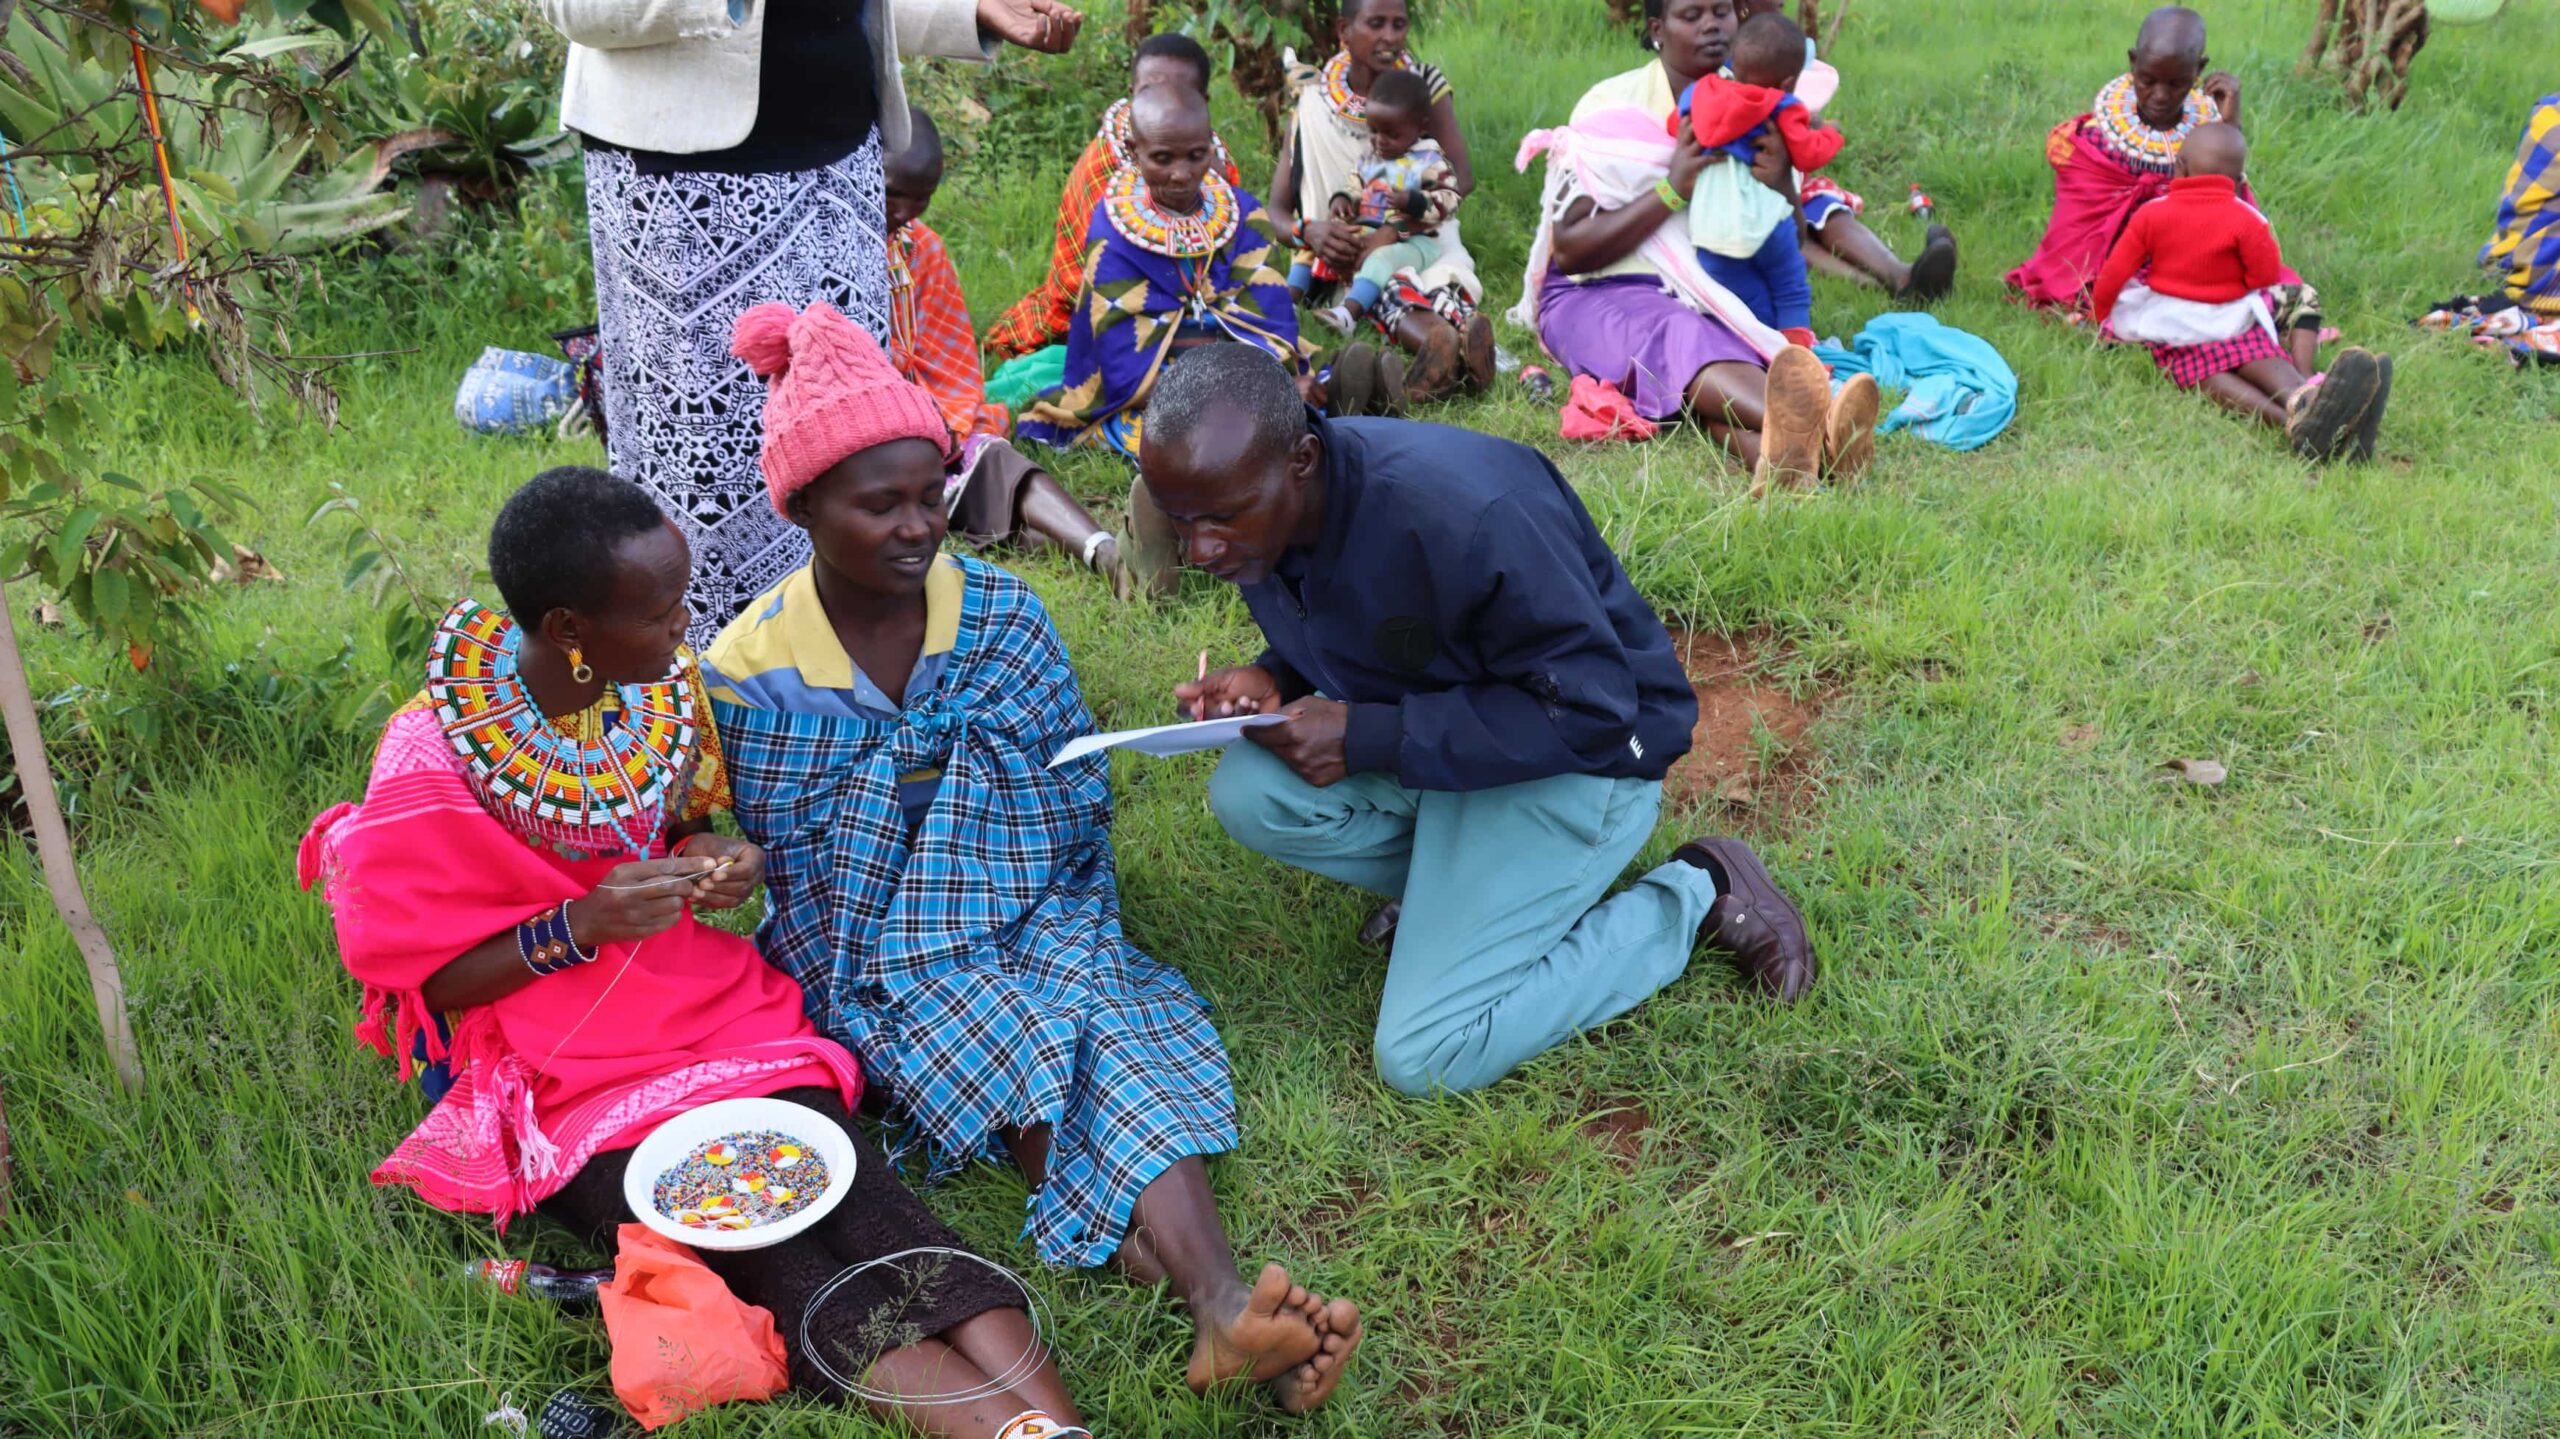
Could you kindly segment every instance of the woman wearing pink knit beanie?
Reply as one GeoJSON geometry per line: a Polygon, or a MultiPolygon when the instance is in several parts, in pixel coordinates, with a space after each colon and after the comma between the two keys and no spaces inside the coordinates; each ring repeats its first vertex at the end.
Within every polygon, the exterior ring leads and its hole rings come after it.
{"type": "Polygon", "coordinates": [[[842,458],[884,438],[943,436],[946,508],[949,528],[978,550],[1019,538],[1027,543],[1048,542],[1110,581],[1121,600],[1132,598],[1132,584],[1117,540],[1045,470],[1030,461],[1001,436],[980,434],[958,443],[916,416],[918,398],[948,421],[948,411],[931,391],[904,378],[890,355],[868,341],[870,336],[823,302],[796,316],[784,305],[759,306],[742,317],[735,329],[733,352],[771,385],[768,406],[783,405],[793,412],[777,419],[768,412],[762,465],[777,511],[788,517],[774,474],[809,472],[803,483],[827,466],[806,463],[821,451],[842,458]],[[906,392],[891,394],[891,384],[902,384],[906,392]]]}
{"type": "Polygon", "coordinates": [[[1094,729],[1069,657],[1038,598],[1014,575],[977,559],[940,553],[947,429],[931,397],[896,374],[868,335],[821,304],[796,317],[776,306],[741,317],[735,348],[770,384],[762,468],[778,511],[809,534],[813,559],[733,620],[699,661],[725,752],[739,827],[767,853],[764,957],[801,983],[813,1021],[852,1051],[909,1122],[938,1174],[1009,1152],[1034,1187],[1026,1233],[1047,1262],[1084,1268],[1115,1261],[1143,1284],[1170,1283],[1197,1326],[1190,1385],[1260,1382],[1291,1412],[1328,1400],[1362,1336],[1357,1307],[1311,1294],[1275,1263],[1244,1279],[1224,1231],[1204,1160],[1238,1142],[1229,1064],[1206,1005],[1180,972],[1132,946],[1121,927],[1111,844],[1109,764],[1100,754],[1049,767],[1064,745],[1094,729]]]}

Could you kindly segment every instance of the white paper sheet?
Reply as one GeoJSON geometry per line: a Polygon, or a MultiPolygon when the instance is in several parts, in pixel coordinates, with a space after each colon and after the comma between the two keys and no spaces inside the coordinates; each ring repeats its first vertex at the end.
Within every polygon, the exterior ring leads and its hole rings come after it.
{"type": "Polygon", "coordinates": [[[1237,741],[1248,728],[1279,723],[1284,717],[1278,714],[1254,714],[1227,718],[1127,730],[1081,737],[1066,744],[1047,767],[1052,769],[1086,755],[1109,749],[1127,747],[1146,754],[1168,756],[1224,747],[1237,741]]]}

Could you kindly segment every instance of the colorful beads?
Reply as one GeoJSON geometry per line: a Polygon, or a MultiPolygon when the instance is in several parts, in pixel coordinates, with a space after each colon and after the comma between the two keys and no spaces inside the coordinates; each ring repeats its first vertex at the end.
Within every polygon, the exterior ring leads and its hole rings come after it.
{"type": "Polygon", "coordinates": [[[696,1147],[682,1162],[660,1174],[652,1189],[652,1201],[663,1215],[686,1227],[721,1232],[742,1231],[778,1222],[806,1208],[828,1186],[829,1167],[817,1153],[790,1136],[774,1131],[750,1131],[721,1136],[696,1147]]]}
{"type": "Polygon", "coordinates": [[[1199,259],[1218,253],[1236,234],[1242,209],[1233,186],[1214,171],[1202,174],[1199,210],[1185,216],[1166,213],[1153,202],[1141,173],[1133,168],[1120,171],[1106,186],[1104,208],[1113,225],[1130,242],[1159,255],[1177,259],[1199,259]]]}
{"type": "Polygon", "coordinates": [[[2100,141],[2115,155],[2140,169],[2163,174],[2170,173],[2186,137],[2200,124],[2218,123],[2221,117],[2217,104],[2199,91],[2186,96],[2180,122],[2173,130],[2156,130],[2142,121],[2131,75],[2118,76],[2100,91],[2092,107],[2100,141]]]}
{"type": "Polygon", "coordinates": [[[425,694],[475,790],[499,819],[521,829],[563,829],[581,837],[580,849],[647,854],[662,823],[664,799],[691,761],[698,737],[692,685],[681,671],[653,684],[609,686],[613,710],[591,723],[585,714],[554,724],[535,704],[518,670],[522,633],[506,616],[465,598],[445,614],[432,640],[425,694]]]}
{"type": "MultiPolygon", "coordinates": [[[[1329,105],[1345,119],[1365,124],[1367,97],[1353,91],[1348,80],[1351,57],[1345,49],[1336,53],[1324,66],[1322,74],[1325,97],[1329,105]]],[[[1397,69],[1411,68],[1412,61],[1409,53],[1398,58],[1397,69]]]]}

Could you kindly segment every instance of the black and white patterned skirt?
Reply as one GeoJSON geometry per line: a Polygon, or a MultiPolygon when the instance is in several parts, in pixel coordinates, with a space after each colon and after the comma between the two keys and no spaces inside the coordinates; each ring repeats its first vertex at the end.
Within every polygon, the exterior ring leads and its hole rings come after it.
{"type": "Polygon", "coordinates": [[[714,173],[639,174],[625,152],[591,147],[585,158],[611,469],[646,488],[685,534],[693,551],[691,645],[703,649],[738,611],[809,558],[807,538],[772,509],[759,466],[764,383],[729,352],[735,318],[755,304],[777,301],[799,308],[823,299],[885,341],[889,298],[882,157],[877,131],[857,152],[815,170],[741,175],[714,173]]]}

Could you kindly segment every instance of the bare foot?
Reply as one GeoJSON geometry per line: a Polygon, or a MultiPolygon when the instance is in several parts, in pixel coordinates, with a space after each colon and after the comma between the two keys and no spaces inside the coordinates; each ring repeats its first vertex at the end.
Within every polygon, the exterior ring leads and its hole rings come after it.
{"type": "Polygon", "coordinates": [[[1282,1411],[1292,1414],[1305,1414],[1325,1404],[1348,1369],[1349,1362],[1364,1336],[1357,1307],[1347,1300],[1335,1300],[1323,1307],[1319,1323],[1322,1338],[1318,1352],[1308,1360],[1271,1381],[1270,1388],[1282,1411]]]}
{"type": "Polygon", "coordinates": [[[1266,1383],[1309,1363],[1320,1354],[1323,1339],[1314,1317],[1322,1304],[1300,1286],[1294,1286],[1285,1270],[1277,1264],[1266,1264],[1238,1313],[1222,1321],[1195,1313],[1199,1335],[1186,1377],[1189,1388],[1201,1393],[1217,1384],[1241,1377],[1266,1383]]]}

